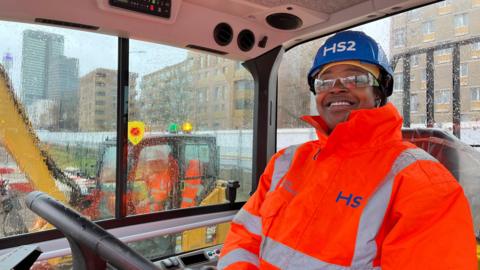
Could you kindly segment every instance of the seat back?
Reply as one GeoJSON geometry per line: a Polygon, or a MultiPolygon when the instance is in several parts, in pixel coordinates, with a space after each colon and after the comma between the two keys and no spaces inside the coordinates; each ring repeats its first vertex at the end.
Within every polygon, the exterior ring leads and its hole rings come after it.
{"type": "Polygon", "coordinates": [[[469,145],[457,139],[454,135],[440,129],[422,128],[407,128],[402,130],[403,140],[411,143],[421,148],[437,159],[441,163],[446,167],[457,180],[463,188],[471,207],[475,225],[476,232],[480,232],[480,152],[469,145]]]}

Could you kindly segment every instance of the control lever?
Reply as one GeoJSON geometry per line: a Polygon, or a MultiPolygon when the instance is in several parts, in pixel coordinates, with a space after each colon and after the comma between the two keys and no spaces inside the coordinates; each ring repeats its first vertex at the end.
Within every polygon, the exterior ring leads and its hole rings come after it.
{"type": "Polygon", "coordinates": [[[240,186],[239,181],[235,180],[228,180],[227,184],[226,195],[226,199],[231,203],[229,204],[234,204],[236,199],[237,190],[240,186]]]}

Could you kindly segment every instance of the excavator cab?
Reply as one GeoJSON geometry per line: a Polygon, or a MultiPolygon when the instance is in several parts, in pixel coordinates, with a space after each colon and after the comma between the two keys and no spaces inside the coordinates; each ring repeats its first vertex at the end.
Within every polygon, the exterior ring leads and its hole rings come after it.
{"type": "MultiPolygon", "coordinates": [[[[215,137],[180,134],[175,135],[166,134],[162,135],[149,135],[136,145],[129,145],[127,187],[128,215],[134,215],[150,213],[165,210],[198,206],[207,195],[213,191],[217,184],[218,172],[217,151],[215,137]]],[[[114,140],[107,140],[99,163],[95,190],[102,195],[92,197],[100,199],[100,203],[92,203],[99,206],[97,215],[95,219],[102,219],[113,217],[115,204],[115,165],[116,145],[114,140]]]]}

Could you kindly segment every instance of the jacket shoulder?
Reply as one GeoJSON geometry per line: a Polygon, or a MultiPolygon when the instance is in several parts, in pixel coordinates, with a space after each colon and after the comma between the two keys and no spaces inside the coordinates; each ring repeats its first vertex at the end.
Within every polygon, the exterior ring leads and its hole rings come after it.
{"type": "Polygon", "coordinates": [[[404,164],[399,164],[405,168],[401,168],[396,176],[396,182],[397,188],[413,195],[420,192],[434,193],[439,194],[444,193],[449,193],[455,190],[461,189],[460,185],[447,168],[442,165],[439,161],[420,148],[416,147],[405,149],[397,160],[402,159],[400,163],[404,162],[404,164]]]}

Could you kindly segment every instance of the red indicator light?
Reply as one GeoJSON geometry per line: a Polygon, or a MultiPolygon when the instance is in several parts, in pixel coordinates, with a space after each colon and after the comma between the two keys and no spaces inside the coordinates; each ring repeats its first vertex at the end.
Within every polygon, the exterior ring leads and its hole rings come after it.
{"type": "Polygon", "coordinates": [[[140,134],[140,129],[135,127],[136,128],[132,128],[130,132],[132,134],[130,135],[137,136],[140,134]]]}
{"type": "Polygon", "coordinates": [[[150,5],[150,10],[153,11],[154,11],[154,5],[150,5]]]}

